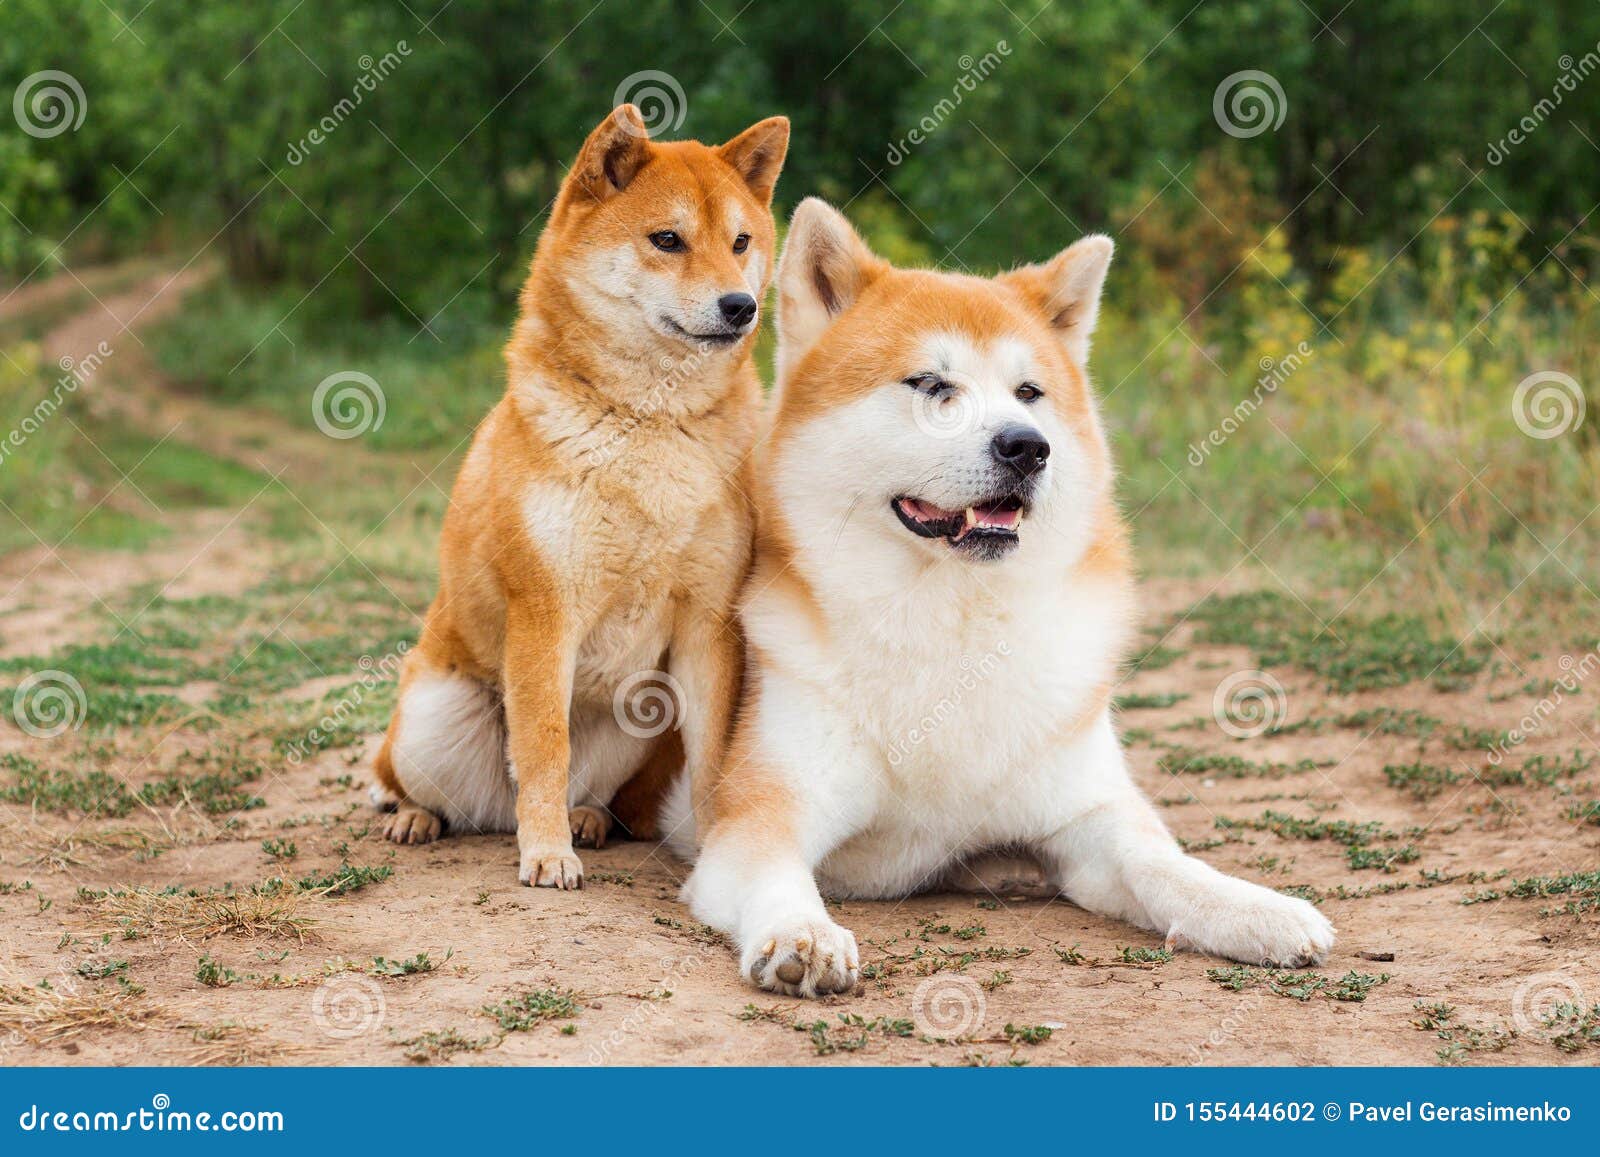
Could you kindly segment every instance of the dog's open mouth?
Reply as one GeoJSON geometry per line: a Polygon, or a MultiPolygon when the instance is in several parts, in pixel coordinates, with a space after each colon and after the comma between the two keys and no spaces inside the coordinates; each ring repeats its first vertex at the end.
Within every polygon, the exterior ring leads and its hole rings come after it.
{"type": "Polygon", "coordinates": [[[1028,509],[1021,497],[1011,496],[957,510],[949,510],[923,500],[902,496],[893,501],[892,506],[901,523],[921,538],[945,538],[953,549],[969,552],[981,558],[995,558],[1007,552],[1019,542],[1018,528],[1028,509]]]}

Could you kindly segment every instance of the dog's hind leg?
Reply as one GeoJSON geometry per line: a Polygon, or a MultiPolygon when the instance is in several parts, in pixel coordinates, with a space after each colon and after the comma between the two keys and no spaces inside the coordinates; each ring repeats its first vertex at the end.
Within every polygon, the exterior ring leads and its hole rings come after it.
{"type": "Polygon", "coordinates": [[[384,836],[397,843],[426,843],[438,837],[446,825],[458,832],[515,830],[514,791],[506,771],[504,722],[498,694],[481,682],[433,664],[420,650],[407,657],[395,714],[375,765],[374,803],[394,808],[384,823],[384,836]]]}
{"type": "Polygon", "coordinates": [[[953,891],[989,896],[999,899],[1017,898],[1036,899],[1050,899],[1058,895],[1058,890],[1035,855],[994,849],[968,856],[950,867],[930,891],[953,891]]]}
{"type": "Polygon", "coordinates": [[[603,848],[607,837],[613,828],[613,819],[606,809],[587,805],[578,805],[569,808],[569,822],[575,847],[603,848]]]}

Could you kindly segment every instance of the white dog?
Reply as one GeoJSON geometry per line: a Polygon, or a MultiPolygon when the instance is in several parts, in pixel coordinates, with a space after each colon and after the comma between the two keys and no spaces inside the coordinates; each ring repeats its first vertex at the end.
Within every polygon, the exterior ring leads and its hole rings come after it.
{"type": "Polygon", "coordinates": [[[1113,467],[1084,368],[1112,242],[1089,236],[1047,262],[990,279],[894,269],[871,253],[842,215],[814,198],[796,210],[779,271],[779,397],[755,480],[759,519],[755,563],[741,607],[749,653],[746,695],[727,764],[715,781],[674,785],[664,819],[679,852],[698,859],[685,893],[697,916],[736,939],[743,973],[761,987],[801,997],[852,989],[861,961],[854,935],[831,920],[821,896],[889,899],[942,884],[961,863],[999,848],[1036,856],[1053,888],[1081,906],[1166,934],[1168,943],[1252,963],[1299,966],[1322,960],[1332,943],[1332,925],[1309,903],[1224,874],[1182,852],[1130,778],[1109,707],[1133,628],[1134,586],[1124,531],[1113,502],[1113,467]]]}

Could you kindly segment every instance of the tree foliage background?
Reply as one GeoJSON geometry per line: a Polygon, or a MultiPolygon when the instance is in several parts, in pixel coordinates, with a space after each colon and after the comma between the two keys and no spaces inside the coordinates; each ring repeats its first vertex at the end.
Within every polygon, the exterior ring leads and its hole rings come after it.
{"type": "Polygon", "coordinates": [[[774,111],[793,118],[793,146],[779,201],[816,193],[847,204],[885,248],[952,267],[990,268],[1048,254],[1084,230],[1132,231],[1139,258],[1168,270],[1170,286],[1196,308],[1245,249],[1277,233],[1300,275],[1317,284],[1338,252],[1365,245],[1401,251],[1440,213],[1513,213],[1525,256],[1557,251],[1573,268],[1590,268],[1589,216],[1600,198],[1600,77],[1561,86],[1600,50],[1600,6],[1592,0],[1451,4],[1398,0],[1054,0],[923,0],[902,4],[712,0],[263,0],[198,4],[137,0],[12,0],[0,7],[0,92],[10,95],[41,69],[66,72],[80,84],[86,108],[80,128],[52,136],[0,131],[0,267],[14,279],[81,254],[114,255],[154,244],[222,255],[238,281],[314,293],[318,317],[385,314],[442,325],[458,310],[506,309],[566,163],[631,75],[664,71],[685,94],[678,134],[717,140],[774,111]],[[1244,69],[1268,73],[1283,92],[1282,125],[1245,138],[1222,132],[1212,103],[1220,83],[1244,69]],[[1529,115],[1538,125],[1496,165],[1489,149],[1529,115]],[[334,124],[319,145],[306,140],[321,123],[334,124]],[[999,62],[974,83],[974,61],[999,62]]]}

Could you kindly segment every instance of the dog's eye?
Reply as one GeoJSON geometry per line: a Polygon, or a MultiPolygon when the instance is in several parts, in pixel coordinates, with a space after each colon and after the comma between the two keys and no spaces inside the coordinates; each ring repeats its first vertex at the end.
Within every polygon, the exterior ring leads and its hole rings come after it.
{"type": "Polygon", "coordinates": [[[954,388],[949,383],[940,378],[938,374],[931,372],[923,372],[903,379],[903,383],[913,388],[934,396],[954,388]]]}
{"type": "Polygon", "coordinates": [[[683,240],[676,232],[669,230],[664,230],[651,233],[648,238],[657,249],[667,252],[676,252],[684,248],[683,240]]]}
{"type": "Polygon", "coordinates": [[[1015,396],[1025,403],[1031,403],[1044,395],[1042,389],[1035,384],[1030,382],[1025,382],[1015,389],[1015,396]]]}
{"type": "Polygon", "coordinates": [[[741,233],[735,239],[733,243],[732,250],[734,254],[742,254],[747,250],[750,240],[750,235],[746,233],[741,233]]]}

